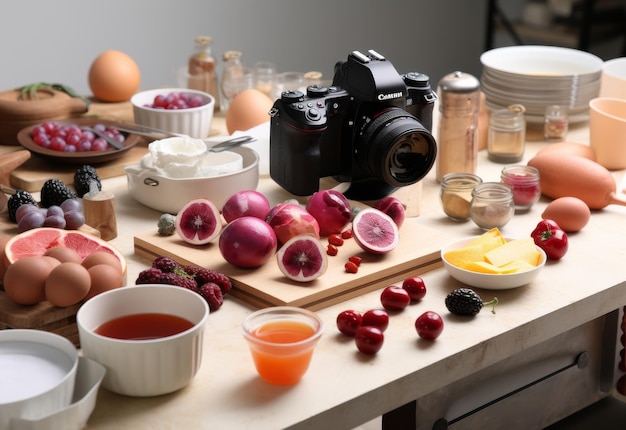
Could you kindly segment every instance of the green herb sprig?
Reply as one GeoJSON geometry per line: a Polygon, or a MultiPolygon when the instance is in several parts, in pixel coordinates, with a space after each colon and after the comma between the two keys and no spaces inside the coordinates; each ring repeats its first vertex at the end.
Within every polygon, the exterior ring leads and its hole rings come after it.
{"type": "Polygon", "coordinates": [[[15,89],[20,92],[18,100],[38,100],[38,91],[42,89],[51,89],[61,91],[72,97],[81,99],[85,104],[88,109],[91,101],[85,97],[78,94],[75,90],[68,86],[63,84],[57,83],[35,82],[15,89]]]}

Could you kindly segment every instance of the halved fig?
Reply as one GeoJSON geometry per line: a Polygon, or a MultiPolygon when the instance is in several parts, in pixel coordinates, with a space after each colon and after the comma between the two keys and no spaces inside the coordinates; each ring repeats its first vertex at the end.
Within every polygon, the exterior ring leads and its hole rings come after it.
{"type": "Polygon", "coordinates": [[[399,232],[398,227],[391,217],[377,209],[373,208],[368,208],[360,210],[353,220],[352,226],[353,236],[358,245],[365,251],[375,254],[384,254],[389,252],[395,248],[399,241],[399,232]]]}
{"type": "Polygon", "coordinates": [[[319,239],[311,235],[305,234],[295,236],[290,239],[278,250],[277,257],[278,266],[283,274],[290,279],[299,282],[309,282],[316,279],[325,273],[328,265],[328,261],[324,249],[321,244],[319,239]]]}
{"type": "Polygon", "coordinates": [[[201,245],[209,243],[219,236],[222,228],[222,225],[219,211],[212,201],[206,198],[197,198],[189,201],[183,206],[176,216],[175,225],[177,234],[186,242],[195,245],[201,245]]]}

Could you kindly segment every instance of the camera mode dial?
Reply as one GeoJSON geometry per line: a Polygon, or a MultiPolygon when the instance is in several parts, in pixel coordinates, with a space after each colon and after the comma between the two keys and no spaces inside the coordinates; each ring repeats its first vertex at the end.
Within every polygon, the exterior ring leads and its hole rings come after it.
{"type": "Polygon", "coordinates": [[[325,86],[316,85],[312,85],[307,87],[307,96],[310,98],[320,98],[326,96],[329,92],[329,88],[325,86]]]}
{"type": "Polygon", "coordinates": [[[291,104],[293,103],[300,102],[304,100],[304,93],[298,90],[288,90],[290,91],[286,91],[282,92],[281,96],[281,100],[285,103],[291,104]]]}

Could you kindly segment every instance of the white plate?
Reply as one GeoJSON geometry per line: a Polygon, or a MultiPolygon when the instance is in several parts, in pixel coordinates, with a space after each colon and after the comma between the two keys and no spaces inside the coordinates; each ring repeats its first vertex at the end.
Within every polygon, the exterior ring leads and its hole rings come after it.
{"type": "Polygon", "coordinates": [[[528,46],[514,46],[492,49],[482,54],[480,60],[483,66],[500,72],[534,77],[547,78],[553,77],[557,79],[561,77],[601,73],[603,65],[603,60],[592,54],[579,50],[567,48],[547,46],[530,45],[528,46]]]}

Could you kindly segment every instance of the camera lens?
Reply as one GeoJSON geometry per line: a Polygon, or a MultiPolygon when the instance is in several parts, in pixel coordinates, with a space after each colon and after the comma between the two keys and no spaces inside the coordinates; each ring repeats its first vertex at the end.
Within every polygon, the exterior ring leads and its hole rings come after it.
{"type": "Polygon", "coordinates": [[[392,107],[371,117],[364,117],[356,143],[355,160],[372,175],[395,187],[410,185],[422,179],[430,170],[434,163],[436,155],[436,143],[434,137],[416,118],[400,108],[392,107]]]}

